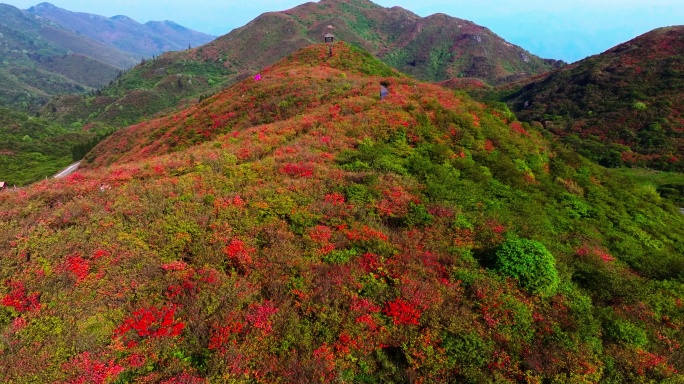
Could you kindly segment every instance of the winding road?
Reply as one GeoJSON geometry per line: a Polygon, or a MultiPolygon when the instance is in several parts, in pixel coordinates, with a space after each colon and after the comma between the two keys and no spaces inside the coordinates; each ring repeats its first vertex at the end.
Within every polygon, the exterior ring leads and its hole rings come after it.
{"type": "Polygon", "coordinates": [[[72,164],[68,167],[54,176],[55,179],[58,179],[63,178],[69,175],[77,170],[80,165],[80,161],[73,164],[72,164]]]}

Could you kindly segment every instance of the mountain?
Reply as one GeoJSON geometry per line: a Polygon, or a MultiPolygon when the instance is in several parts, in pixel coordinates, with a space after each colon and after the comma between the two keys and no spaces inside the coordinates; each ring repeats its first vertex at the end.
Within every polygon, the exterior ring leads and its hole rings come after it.
{"type": "Polygon", "coordinates": [[[46,22],[9,5],[0,4],[0,59],[3,63],[0,67],[0,105],[11,106],[25,110],[35,110],[53,95],[68,93],[81,93],[93,88],[102,87],[117,76],[120,70],[116,65],[130,65],[131,58],[102,44],[76,34],[50,22],[46,22]]]}
{"type": "Polygon", "coordinates": [[[424,18],[400,7],[385,8],[366,0],[322,0],[317,3],[310,2],[286,11],[265,13],[243,27],[239,28],[207,45],[197,54],[206,59],[221,59],[229,63],[238,63],[247,69],[256,69],[270,64],[291,52],[309,44],[322,41],[323,35],[331,31],[337,39],[357,45],[369,51],[388,64],[403,72],[427,81],[441,81],[456,77],[476,77],[491,83],[497,83],[520,76],[536,74],[548,71],[552,66],[543,60],[507,42],[486,28],[468,21],[441,14],[437,14],[424,18]]]}
{"type": "Polygon", "coordinates": [[[511,92],[505,99],[522,120],[540,122],[550,131],[558,135],[584,155],[607,166],[627,165],[680,171],[684,170],[684,112],[680,106],[684,103],[684,26],[676,26],[652,31],[602,53],[541,76],[511,92]]]}
{"type": "Polygon", "coordinates": [[[170,21],[151,21],[145,24],[141,24],[126,16],[119,15],[110,18],[93,14],[78,12],[72,12],[55,6],[49,3],[41,3],[26,10],[31,14],[51,20],[78,33],[108,45],[130,53],[137,58],[143,57],[148,58],[169,51],[186,50],[190,46],[198,46],[209,42],[216,37],[189,29],[170,21]]]}
{"type": "Polygon", "coordinates": [[[325,44],[307,47],[249,78],[180,112],[119,130],[96,146],[83,169],[62,180],[43,181],[16,192],[0,192],[0,374],[9,382],[149,382],[172,383],[237,382],[402,382],[681,382],[684,330],[684,216],[653,191],[592,163],[565,146],[549,141],[530,124],[518,122],[500,106],[480,103],[451,90],[405,77],[362,50],[337,42],[331,56],[325,44]],[[383,100],[379,94],[381,83],[390,91],[383,100]]]}
{"type": "MultiPolygon", "coordinates": [[[[505,41],[487,29],[466,21],[440,14],[422,18],[400,7],[384,8],[366,0],[343,1],[323,0],[317,3],[307,3],[287,11],[265,13],[246,25],[205,45],[188,51],[168,53],[134,68],[112,86],[105,89],[96,103],[88,103],[83,99],[68,97],[56,100],[42,112],[59,121],[101,121],[118,125],[140,121],[145,116],[150,117],[163,110],[187,104],[252,75],[301,48],[321,41],[328,32],[334,33],[338,41],[343,40],[368,50],[395,68],[424,80],[445,80],[456,77],[476,77],[494,83],[516,79],[527,74],[539,74],[561,63],[545,61],[505,41]]],[[[471,79],[470,84],[483,80],[471,79]]]]}

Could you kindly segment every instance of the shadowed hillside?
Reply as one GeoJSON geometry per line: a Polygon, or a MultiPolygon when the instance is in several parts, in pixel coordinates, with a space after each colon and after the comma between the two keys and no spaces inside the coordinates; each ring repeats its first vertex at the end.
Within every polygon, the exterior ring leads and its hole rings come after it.
{"type": "Polygon", "coordinates": [[[550,131],[560,136],[581,153],[606,166],[645,166],[660,169],[684,171],[684,112],[681,107],[684,101],[684,27],[678,26],[655,30],[609,50],[545,75],[525,85],[506,99],[522,120],[540,122],[550,131]]]}
{"type": "Polygon", "coordinates": [[[92,151],[86,168],[62,180],[42,182],[15,193],[0,193],[0,374],[11,382],[150,382],[173,383],[238,382],[270,383],[303,382],[466,382],[475,383],[560,382],[681,382],[684,331],[684,216],[653,192],[546,140],[529,125],[453,91],[402,76],[372,56],[346,44],[334,44],[332,57],[325,45],[312,45],[261,71],[261,80],[246,79],[182,112],[121,129],[92,151]],[[380,83],[388,84],[389,94],[380,100],[380,83]],[[27,364],[40,355],[42,364],[27,364]]]}

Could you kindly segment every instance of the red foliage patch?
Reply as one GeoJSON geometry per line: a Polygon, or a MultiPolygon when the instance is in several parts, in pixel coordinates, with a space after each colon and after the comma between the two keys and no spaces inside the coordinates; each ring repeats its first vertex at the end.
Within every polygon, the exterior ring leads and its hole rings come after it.
{"type": "Polygon", "coordinates": [[[387,303],[383,313],[392,318],[395,325],[419,325],[419,320],[422,312],[414,305],[400,298],[397,299],[387,303]]]}
{"type": "Polygon", "coordinates": [[[523,128],[522,123],[518,121],[513,121],[515,122],[511,122],[509,126],[510,126],[511,130],[512,130],[517,133],[524,135],[529,136],[529,133],[523,128]]]}
{"type": "Polygon", "coordinates": [[[342,194],[334,192],[334,193],[327,194],[325,197],[325,202],[331,204],[335,206],[342,205],[344,205],[345,201],[345,197],[342,194]]]}
{"type": "Polygon", "coordinates": [[[262,303],[254,303],[250,305],[249,312],[246,317],[246,320],[254,327],[260,329],[267,334],[272,331],[272,326],[271,317],[279,311],[272,302],[267,300],[262,303]]]}
{"type": "Polygon", "coordinates": [[[66,372],[75,372],[77,377],[66,382],[70,384],[101,384],[113,382],[124,370],[122,366],[115,363],[113,359],[103,362],[92,358],[90,352],[83,352],[72,359],[69,363],[65,363],[63,367],[66,372]]]}
{"type": "Polygon", "coordinates": [[[36,292],[28,294],[23,282],[12,282],[8,281],[4,284],[12,290],[0,300],[0,304],[15,308],[19,313],[39,310],[41,307],[39,300],[40,293],[36,292]]]}
{"type": "Polygon", "coordinates": [[[149,338],[172,337],[180,335],[185,326],[183,322],[174,319],[175,307],[166,307],[158,308],[153,307],[140,309],[134,312],[132,316],[126,318],[122,324],[114,330],[114,337],[124,339],[125,336],[129,336],[125,341],[128,348],[137,345],[136,338],[149,338]]]}
{"type": "Polygon", "coordinates": [[[90,270],[90,261],[83,259],[80,255],[76,254],[67,257],[62,268],[67,271],[75,277],[77,284],[84,280],[87,276],[90,270]]]}
{"type": "Polygon", "coordinates": [[[365,225],[360,229],[348,229],[348,225],[344,224],[339,226],[338,225],[338,230],[342,231],[348,240],[355,241],[370,241],[374,240],[383,241],[387,241],[389,237],[380,231],[376,230],[365,225]]]}
{"type": "Polygon", "coordinates": [[[327,243],[330,239],[332,235],[332,231],[330,227],[322,225],[317,225],[309,230],[308,233],[312,240],[318,243],[327,243]]]}
{"type": "Polygon", "coordinates": [[[314,169],[313,164],[309,163],[298,163],[296,164],[292,163],[288,163],[281,168],[281,172],[291,177],[295,177],[308,178],[313,176],[314,169]]]}
{"type": "Polygon", "coordinates": [[[600,247],[595,246],[591,247],[585,244],[576,251],[576,255],[580,257],[592,256],[600,258],[603,261],[607,263],[615,260],[615,258],[606,251],[600,247]]]}
{"type": "Polygon", "coordinates": [[[377,208],[382,215],[390,217],[402,217],[409,213],[410,203],[419,204],[420,202],[417,198],[400,187],[394,187],[390,190],[387,190],[383,192],[385,198],[378,203],[377,208]]]}
{"type": "Polygon", "coordinates": [[[232,239],[228,245],[224,248],[224,252],[234,267],[238,268],[244,272],[252,265],[252,255],[255,251],[255,249],[247,246],[245,244],[242,240],[238,239],[232,239]]]}

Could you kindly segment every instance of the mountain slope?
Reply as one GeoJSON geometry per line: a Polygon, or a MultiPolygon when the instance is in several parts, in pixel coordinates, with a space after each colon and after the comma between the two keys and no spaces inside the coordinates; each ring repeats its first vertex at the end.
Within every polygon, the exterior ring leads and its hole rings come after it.
{"type": "Polygon", "coordinates": [[[680,107],[684,102],[684,26],[677,26],[655,30],[604,52],[543,76],[525,85],[518,91],[507,97],[507,101],[523,120],[542,122],[548,130],[564,137],[566,141],[586,155],[608,166],[630,165],[643,166],[680,171],[684,170],[684,112],[680,107]]]}
{"type": "Polygon", "coordinates": [[[35,110],[52,95],[68,93],[81,93],[89,89],[103,86],[116,77],[119,68],[94,58],[98,57],[109,60],[113,63],[123,64],[132,63],[124,54],[53,24],[35,18],[12,6],[0,4],[0,37],[0,59],[4,63],[0,68],[0,104],[28,110],[35,110]]]}
{"type": "Polygon", "coordinates": [[[261,80],[247,79],[181,113],[122,129],[98,146],[86,168],[63,180],[40,183],[17,193],[0,193],[0,370],[12,382],[310,382],[676,382],[682,380],[684,217],[654,194],[548,141],[525,124],[445,88],[403,77],[369,55],[344,44],[335,44],[331,58],[325,45],[310,46],[262,72],[261,80]],[[380,100],[380,82],[388,84],[389,96],[380,100]],[[39,355],[43,364],[24,364],[39,355]]]}
{"type": "Polygon", "coordinates": [[[174,51],[187,49],[189,45],[196,46],[210,42],[215,37],[210,35],[188,29],[171,21],[153,21],[143,24],[125,16],[116,16],[109,18],[102,16],[78,12],[72,12],[55,6],[49,3],[41,3],[28,9],[27,12],[53,21],[69,29],[98,41],[132,54],[137,58],[143,57],[148,58],[169,51],[174,51]]]}
{"type": "Polygon", "coordinates": [[[265,13],[244,26],[205,45],[188,51],[169,53],[135,68],[124,76],[121,81],[104,90],[99,109],[95,110],[82,99],[64,98],[56,101],[42,112],[60,121],[93,120],[116,124],[137,122],[144,116],[151,117],[161,110],[175,107],[179,101],[193,96],[195,101],[200,95],[213,93],[224,87],[251,75],[309,44],[321,42],[326,33],[333,32],[336,38],[364,48],[394,67],[423,80],[444,80],[454,77],[479,77],[493,83],[514,79],[525,74],[534,74],[548,71],[552,65],[508,43],[488,30],[467,21],[441,15],[422,18],[400,7],[384,8],[366,0],[344,1],[324,0],[317,3],[307,3],[286,11],[265,13]],[[139,103],[141,94],[152,102],[146,107],[139,103]],[[180,78],[184,89],[168,87],[180,78]],[[129,91],[133,93],[132,97],[126,97],[129,91]]]}

